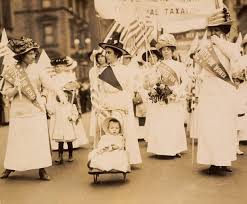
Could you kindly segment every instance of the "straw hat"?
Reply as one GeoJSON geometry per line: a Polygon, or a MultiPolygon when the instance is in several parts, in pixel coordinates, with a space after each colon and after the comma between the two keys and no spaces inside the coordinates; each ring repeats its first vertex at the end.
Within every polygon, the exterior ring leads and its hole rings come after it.
{"type": "Polygon", "coordinates": [[[167,33],[160,35],[157,42],[156,46],[157,50],[159,50],[164,47],[176,47],[176,40],[174,36],[174,35],[167,33]]]}
{"type": "Polygon", "coordinates": [[[233,22],[231,18],[230,14],[227,7],[225,5],[224,8],[222,10],[218,11],[208,18],[208,27],[225,26],[231,26],[232,22],[233,22]]]}
{"type": "Polygon", "coordinates": [[[114,31],[111,37],[110,37],[106,43],[99,43],[99,46],[104,49],[106,49],[106,47],[111,47],[109,48],[115,49],[121,52],[123,56],[124,55],[128,55],[129,54],[124,48],[123,50],[123,45],[120,41],[120,37],[121,33],[115,32],[114,31]]]}
{"type": "Polygon", "coordinates": [[[109,133],[108,129],[110,120],[114,119],[118,121],[120,124],[120,133],[124,132],[123,131],[123,119],[121,115],[121,113],[117,112],[112,112],[111,116],[106,118],[103,122],[102,125],[103,130],[105,133],[109,133]]]}
{"type": "Polygon", "coordinates": [[[31,38],[22,37],[19,39],[13,39],[8,42],[8,47],[16,54],[13,56],[15,59],[19,56],[24,54],[30,51],[30,50],[37,49],[40,47],[37,43],[32,40],[31,38]]]}

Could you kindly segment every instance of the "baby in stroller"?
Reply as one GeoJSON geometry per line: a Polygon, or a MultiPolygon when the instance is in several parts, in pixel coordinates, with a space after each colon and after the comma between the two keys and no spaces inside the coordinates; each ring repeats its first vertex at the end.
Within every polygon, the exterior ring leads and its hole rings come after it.
{"type": "Polygon", "coordinates": [[[125,140],[123,132],[123,129],[121,125],[121,120],[116,117],[112,116],[105,119],[102,124],[102,127],[105,134],[101,136],[99,141],[95,149],[89,153],[88,160],[88,167],[91,169],[96,169],[102,171],[119,171],[124,173],[129,172],[130,172],[130,166],[128,154],[125,148],[125,140]]]}

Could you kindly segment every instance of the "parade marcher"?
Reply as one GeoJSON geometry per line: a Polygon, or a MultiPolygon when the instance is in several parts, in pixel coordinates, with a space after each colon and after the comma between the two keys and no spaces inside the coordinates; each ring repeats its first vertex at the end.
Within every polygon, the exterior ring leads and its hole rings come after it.
{"type": "Polygon", "coordinates": [[[210,174],[219,174],[232,171],[227,167],[230,166],[232,161],[236,160],[236,118],[237,114],[236,105],[236,87],[232,80],[232,75],[235,71],[234,63],[236,63],[240,54],[233,52],[231,43],[224,39],[227,33],[229,33],[231,26],[231,22],[230,15],[225,7],[222,12],[223,15],[213,14],[208,20],[208,28],[211,32],[211,39],[207,41],[202,42],[195,55],[196,62],[200,65],[202,69],[201,73],[202,83],[200,87],[198,110],[197,127],[198,143],[197,162],[200,164],[211,165],[207,171],[210,174]],[[218,69],[214,69],[215,66],[218,69]]]}
{"type": "Polygon", "coordinates": [[[164,59],[160,62],[155,65],[155,70],[159,76],[158,80],[155,85],[155,87],[151,87],[151,91],[150,95],[153,96],[152,91],[158,94],[158,99],[154,97],[151,98],[153,103],[151,104],[149,122],[149,133],[148,146],[147,151],[154,154],[158,155],[162,155],[175,157],[176,156],[181,157],[180,153],[187,150],[187,146],[185,130],[184,125],[184,119],[183,98],[185,98],[185,90],[188,82],[188,78],[185,72],[185,67],[183,64],[172,59],[173,53],[176,48],[176,41],[173,35],[169,34],[163,34],[159,36],[158,41],[156,45],[157,50],[159,50],[162,55],[164,59]],[[170,93],[162,98],[165,100],[160,100],[160,93],[170,93]]]}
{"type": "Polygon", "coordinates": [[[140,94],[143,88],[141,87],[142,83],[140,67],[136,59],[129,54],[123,56],[123,64],[126,65],[129,71],[128,71],[130,75],[131,81],[130,83],[132,87],[134,92],[133,103],[134,118],[136,130],[135,136],[136,135],[138,139],[142,139],[146,138],[145,120],[145,116],[146,108],[143,100],[140,94]]]}
{"type": "Polygon", "coordinates": [[[76,105],[74,104],[75,98],[73,95],[72,91],[70,91],[64,90],[67,99],[67,103],[65,104],[61,103],[61,102],[57,96],[56,98],[57,102],[53,113],[55,117],[55,122],[53,131],[51,136],[54,141],[58,143],[58,156],[57,160],[55,160],[58,164],[62,164],[63,162],[64,143],[67,143],[68,147],[69,156],[67,161],[72,162],[73,160],[73,143],[71,143],[77,139],[76,128],[76,124],[78,123],[79,115],[76,105]]]}
{"type": "MultiPolygon", "coordinates": [[[[52,59],[51,62],[51,66],[52,64],[54,71],[55,69],[55,74],[52,78],[53,81],[61,90],[65,89],[69,90],[70,89],[74,91],[75,97],[74,95],[75,101],[75,102],[79,116],[78,121],[75,126],[76,136],[77,134],[77,139],[73,141],[73,148],[77,148],[85,145],[89,142],[87,137],[85,131],[81,117],[81,108],[79,98],[79,91],[80,86],[76,79],[75,73],[73,71],[77,66],[77,62],[71,58],[67,56],[65,57],[52,59]]],[[[56,124],[56,118],[54,112],[55,112],[55,108],[57,104],[56,95],[56,93],[52,91],[48,91],[47,97],[47,101],[46,106],[49,117],[49,131],[51,143],[51,147],[53,151],[54,150],[59,149],[59,148],[56,142],[52,139],[52,135],[54,134],[54,128],[56,124]]],[[[64,147],[64,149],[68,148],[66,143],[64,147]]]]}
{"type": "Polygon", "coordinates": [[[123,65],[119,62],[119,58],[123,55],[128,54],[126,50],[123,49],[123,44],[119,41],[120,33],[114,32],[109,40],[105,43],[100,43],[99,46],[105,49],[108,66],[104,70],[99,76],[100,81],[100,85],[101,99],[100,97],[101,106],[105,109],[119,109],[123,110],[127,113],[125,118],[124,125],[124,131],[126,135],[126,148],[129,153],[130,160],[130,164],[138,164],[142,162],[141,157],[140,151],[137,138],[135,134],[134,121],[133,122],[134,116],[133,109],[132,105],[133,91],[129,74],[127,67],[123,65]]]}
{"type": "Polygon", "coordinates": [[[137,116],[139,111],[141,116],[141,114],[145,115],[145,125],[143,129],[144,138],[146,142],[148,142],[149,130],[149,125],[150,119],[149,115],[150,113],[149,108],[151,108],[151,101],[149,100],[148,91],[150,87],[150,76],[153,76],[153,73],[157,71],[155,71],[155,66],[162,57],[162,56],[159,52],[155,47],[150,47],[148,50],[143,53],[141,53],[141,60],[145,63],[138,69],[140,69],[140,73],[141,77],[139,79],[141,82],[141,87],[139,87],[139,91],[141,96],[142,101],[141,105],[137,105],[136,112],[137,116]],[[140,106],[140,110],[138,109],[139,107],[140,106]]]}
{"type": "MultiPolygon", "coordinates": [[[[239,107],[238,118],[237,122],[238,128],[238,136],[237,149],[237,153],[238,155],[242,155],[243,153],[239,148],[239,141],[247,141],[247,88],[246,69],[240,76],[240,78],[236,80],[240,83],[238,87],[238,94],[237,94],[239,98],[238,99],[240,103],[236,104],[241,107],[239,107]],[[242,83],[239,82],[243,81],[242,82],[242,83]]],[[[243,54],[240,59],[241,63],[245,64],[247,64],[247,36],[246,34],[242,42],[242,47],[240,47],[240,50],[244,52],[241,53],[243,54]]]]}
{"type": "Polygon", "coordinates": [[[90,59],[93,63],[94,61],[94,66],[90,69],[89,73],[90,89],[91,102],[92,106],[91,112],[90,123],[90,131],[89,135],[92,137],[94,137],[98,135],[97,115],[96,114],[97,110],[99,107],[99,100],[100,96],[99,87],[99,79],[98,77],[99,75],[103,70],[106,66],[106,59],[102,49],[102,51],[98,50],[94,50],[90,57],[90,59]]]}
{"type": "Polygon", "coordinates": [[[50,79],[44,67],[37,67],[34,61],[39,45],[31,39],[23,37],[20,39],[14,39],[9,41],[8,46],[15,54],[14,58],[18,61],[16,65],[10,65],[4,69],[2,75],[6,80],[3,90],[3,94],[11,100],[10,113],[10,119],[8,139],[4,164],[5,170],[1,176],[1,178],[7,178],[11,172],[18,171],[24,171],[34,169],[39,169],[39,175],[41,180],[51,180],[44,168],[51,166],[52,162],[50,149],[46,115],[44,104],[40,95],[41,85],[56,92],[62,102],[65,102],[65,97],[63,93],[50,79]]]}
{"type": "Polygon", "coordinates": [[[237,155],[242,155],[245,153],[241,151],[239,145],[239,141],[246,139],[247,135],[247,115],[246,117],[247,111],[247,98],[246,83],[244,75],[243,77],[239,76],[234,79],[235,84],[238,86],[237,93],[237,99],[238,103],[236,104],[237,106],[238,111],[237,112],[237,143],[236,147],[237,155]]]}

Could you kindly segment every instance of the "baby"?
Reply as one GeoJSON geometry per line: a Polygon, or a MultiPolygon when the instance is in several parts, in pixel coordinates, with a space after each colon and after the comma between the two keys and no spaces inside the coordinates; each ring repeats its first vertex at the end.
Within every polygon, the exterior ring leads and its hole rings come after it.
{"type": "Polygon", "coordinates": [[[96,149],[89,153],[89,165],[88,163],[89,168],[95,168],[99,169],[103,171],[117,170],[120,171],[125,172],[129,171],[129,164],[128,155],[126,151],[125,150],[125,141],[122,133],[121,132],[121,125],[120,123],[117,119],[114,118],[110,119],[106,119],[104,123],[103,122],[103,126],[107,127],[104,130],[106,135],[102,135],[96,149]]]}

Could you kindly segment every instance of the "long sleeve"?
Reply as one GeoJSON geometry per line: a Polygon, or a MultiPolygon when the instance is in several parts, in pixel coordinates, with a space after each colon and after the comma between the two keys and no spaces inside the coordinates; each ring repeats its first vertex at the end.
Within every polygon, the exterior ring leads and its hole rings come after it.
{"type": "Polygon", "coordinates": [[[179,86],[176,86],[178,87],[173,90],[173,91],[175,94],[176,95],[179,97],[185,96],[186,94],[186,89],[189,83],[189,78],[186,72],[186,70],[185,66],[181,63],[177,64],[179,65],[179,71],[181,82],[179,86]]]}

